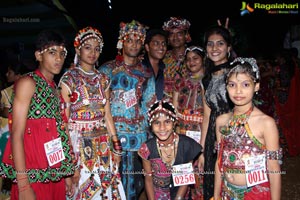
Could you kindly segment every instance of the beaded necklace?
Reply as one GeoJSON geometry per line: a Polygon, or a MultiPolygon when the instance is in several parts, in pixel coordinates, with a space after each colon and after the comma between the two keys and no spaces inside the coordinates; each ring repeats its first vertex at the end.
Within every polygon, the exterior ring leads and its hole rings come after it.
{"type": "Polygon", "coordinates": [[[189,89],[188,92],[188,99],[187,99],[185,107],[188,108],[189,106],[190,105],[193,110],[197,109],[200,106],[197,101],[198,96],[201,95],[201,80],[203,76],[202,74],[197,75],[193,76],[190,74],[186,81],[187,81],[187,85],[189,89]],[[191,99],[192,95],[194,97],[191,99]]]}
{"type": "Polygon", "coordinates": [[[175,133],[173,133],[173,138],[172,142],[167,144],[159,143],[158,139],[156,139],[157,148],[160,156],[162,160],[166,165],[170,167],[171,166],[174,164],[176,156],[176,152],[177,140],[175,133]],[[170,147],[171,151],[170,153],[167,152],[170,147]],[[164,153],[166,155],[163,155],[163,151],[164,153]],[[172,157],[173,155],[173,159],[172,157]]]}
{"type": "Polygon", "coordinates": [[[231,119],[230,120],[228,124],[228,127],[222,127],[221,129],[221,133],[225,136],[231,135],[232,134],[236,134],[240,135],[244,133],[244,128],[240,128],[242,127],[246,124],[254,108],[253,104],[246,112],[240,115],[235,115],[233,114],[231,119]]]}

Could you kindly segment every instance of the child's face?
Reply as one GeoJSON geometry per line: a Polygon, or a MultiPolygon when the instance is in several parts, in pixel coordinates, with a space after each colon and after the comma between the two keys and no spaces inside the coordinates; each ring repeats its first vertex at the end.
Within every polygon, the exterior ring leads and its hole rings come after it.
{"type": "Polygon", "coordinates": [[[14,82],[17,78],[17,76],[14,71],[9,68],[8,69],[8,70],[6,74],[8,84],[9,83],[10,83],[14,82]]]}
{"type": "Polygon", "coordinates": [[[100,43],[94,38],[89,38],[91,39],[86,40],[84,44],[81,48],[79,52],[78,52],[80,56],[80,61],[89,65],[95,65],[100,55],[101,51],[100,43]]]}
{"type": "Polygon", "coordinates": [[[36,59],[40,62],[40,66],[42,69],[42,71],[48,71],[46,72],[56,75],[54,74],[59,74],[63,66],[67,52],[64,46],[52,46],[40,52],[37,51],[36,54],[36,59]]]}
{"type": "Polygon", "coordinates": [[[160,141],[164,141],[168,139],[173,133],[174,122],[168,117],[164,114],[160,114],[160,115],[157,119],[153,120],[152,125],[152,130],[153,132],[160,141]]]}
{"type": "Polygon", "coordinates": [[[245,105],[249,103],[252,103],[252,99],[255,92],[258,91],[259,87],[259,83],[254,83],[254,82],[248,74],[244,73],[233,73],[229,79],[228,78],[227,89],[228,93],[231,100],[235,105],[245,105]]]}
{"type": "Polygon", "coordinates": [[[195,74],[199,72],[200,71],[201,71],[203,64],[203,60],[201,56],[193,51],[189,51],[186,56],[186,63],[188,68],[192,74],[195,74]]]}

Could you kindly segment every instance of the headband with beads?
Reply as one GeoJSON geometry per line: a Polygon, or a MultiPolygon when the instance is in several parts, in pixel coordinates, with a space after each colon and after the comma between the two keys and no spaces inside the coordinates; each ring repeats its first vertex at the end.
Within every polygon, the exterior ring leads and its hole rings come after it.
{"type": "MultiPolygon", "coordinates": [[[[255,75],[256,80],[258,80],[260,79],[260,75],[259,68],[257,64],[256,59],[252,58],[249,58],[237,57],[234,61],[229,64],[232,65],[236,63],[239,63],[244,64],[245,62],[249,63],[252,67],[252,71],[256,74],[255,75]]],[[[228,74],[230,74],[231,70],[232,72],[233,70],[235,67],[231,69],[228,74]]]]}
{"type": "Polygon", "coordinates": [[[146,35],[146,31],[147,27],[146,27],[139,22],[135,20],[133,20],[129,23],[127,23],[121,22],[120,25],[119,36],[118,38],[117,49],[122,49],[123,47],[123,41],[127,39],[128,35],[133,34],[144,43],[144,42],[146,35]]]}
{"type": "Polygon", "coordinates": [[[175,28],[182,30],[187,30],[189,29],[191,24],[190,23],[188,20],[182,18],[172,17],[171,17],[169,21],[165,22],[164,23],[163,28],[162,26],[163,30],[170,32],[169,31],[175,28]]]}
{"type": "Polygon", "coordinates": [[[148,120],[151,127],[152,122],[156,119],[160,117],[161,115],[165,115],[169,120],[170,118],[173,122],[178,119],[177,118],[175,107],[171,103],[164,101],[156,101],[150,108],[148,111],[148,120]],[[166,107],[163,105],[167,105],[166,104],[174,110],[172,111],[170,110],[166,107]],[[153,107],[156,104],[158,104],[158,105],[154,110],[153,107]]]}
{"type": "MultiPolygon", "coordinates": [[[[45,48],[38,52],[40,54],[42,54],[46,52],[47,51],[51,51],[52,50],[56,51],[57,50],[57,46],[55,45],[53,46],[52,46],[45,48]]],[[[66,58],[67,54],[67,48],[66,50],[65,46],[58,46],[59,48],[63,50],[64,54],[64,58],[66,58]]]]}
{"type": "Polygon", "coordinates": [[[74,47],[79,49],[84,45],[87,40],[87,39],[92,38],[96,39],[99,43],[100,47],[100,54],[102,51],[102,49],[104,45],[103,39],[101,34],[99,30],[95,28],[89,26],[80,30],[79,31],[76,36],[74,40],[74,47]]]}

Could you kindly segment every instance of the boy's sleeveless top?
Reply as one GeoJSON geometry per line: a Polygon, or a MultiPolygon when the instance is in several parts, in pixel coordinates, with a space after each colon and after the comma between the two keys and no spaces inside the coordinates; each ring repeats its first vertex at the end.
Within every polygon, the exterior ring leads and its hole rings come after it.
{"type": "MultiPolygon", "coordinates": [[[[35,91],[34,95],[32,97],[27,117],[26,127],[24,133],[24,146],[26,165],[26,172],[31,183],[32,182],[41,182],[46,183],[52,181],[58,181],[62,178],[74,174],[74,167],[72,163],[71,153],[69,139],[66,133],[61,114],[60,104],[62,99],[58,94],[54,84],[51,86],[43,77],[40,71],[36,70],[35,72],[31,72],[26,74],[36,82],[35,91]],[[65,158],[64,160],[50,167],[48,163],[44,147],[44,144],[56,138],[61,138],[62,147],[65,158]]],[[[16,171],[14,167],[11,145],[11,140],[9,139],[4,153],[3,160],[0,167],[0,172],[1,176],[9,178],[16,182],[16,171]]],[[[10,112],[9,120],[10,130],[12,124],[11,107],[10,112]]],[[[14,87],[18,87],[17,83],[14,87]]],[[[13,93],[12,100],[15,94],[13,93]]]]}

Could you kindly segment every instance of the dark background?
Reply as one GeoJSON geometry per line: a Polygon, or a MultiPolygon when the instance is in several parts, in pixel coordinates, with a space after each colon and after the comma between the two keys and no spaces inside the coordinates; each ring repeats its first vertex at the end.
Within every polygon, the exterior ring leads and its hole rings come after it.
{"type": "MultiPolygon", "coordinates": [[[[74,52],[72,44],[76,33],[80,29],[86,26],[93,26],[99,29],[103,36],[104,40],[104,45],[103,52],[100,57],[100,63],[113,59],[116,55],[117,51],[116,47],[120,21],[129,22],[133,19],[137,20],[151,28],[160,28],[163,24],[170,16],[187,18],[191,23],[190,32],[194,44],[202,45],[203,34],[208,27],[217,23],[217,19],[221,19],[225,23],[226,16],[230,18],[229,26],[234,32],[234,48],[240,56],[257,56],[271,57],[283,47],[283,41],[284,37],[291,25],[299,24],[299,14],[269,14],[264,10],[256,10],[252,13],[242,16],[240,14],[242,5],[242,1],[192,0],[177,1],[173,0],[111,0],[110,4],[108,0],[84,0],[80,1],[64,0],[59,1],[63,7],[57,6],[54,1],[30,0],[4,0],[0,5],[0,16],[11,18],[37,18],[41,21],[37,23],[9,23],[2,21],[0,24],[0,46],[4,56],[9,50],[9,54],[20,53],[22,58],[27,59],[32,58],[33,54],[32,46],[37,33],[42,29],[55,28],[63,32],[69,43],[67,65],[73,60],[74,52]],[[66,16],[71,17],[74,21],[73,25],[67,20],[66,16]]],[[[246,2],[252,6],[254,2],[265,3],[297,3],[293,0],[281,1],[254,0],[246,2]]]]}

